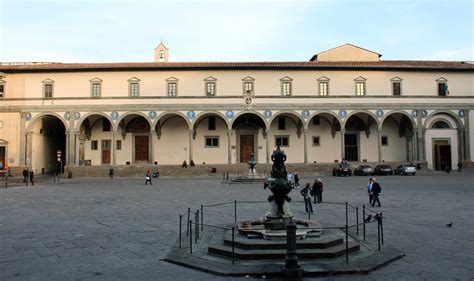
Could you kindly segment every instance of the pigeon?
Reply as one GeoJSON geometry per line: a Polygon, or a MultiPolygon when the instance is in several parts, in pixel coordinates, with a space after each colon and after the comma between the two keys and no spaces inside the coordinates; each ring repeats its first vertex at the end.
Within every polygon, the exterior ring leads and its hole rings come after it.
{"type": "Polygon", "coordinates": [[[452,227],[453,225],[453,223],[451,221],[450,223],[445,225],[448,227],[452,227]]]}
{"type": "Polygon", "coordinates": [[[369,222],[371,220],[372,216],[373,215],[369,215],[365,220],[365,222],[369,222]]]}

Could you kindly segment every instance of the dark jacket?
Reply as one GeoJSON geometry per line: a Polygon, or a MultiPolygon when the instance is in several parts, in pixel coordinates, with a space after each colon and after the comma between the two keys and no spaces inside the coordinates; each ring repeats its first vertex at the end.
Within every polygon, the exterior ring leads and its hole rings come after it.
{"type": "Polygon", "coordinates": [[[378,183],[374,181],[372,185],[372,191],[374,194],[378,194],[381,193],[381,187],[378,183]]]}

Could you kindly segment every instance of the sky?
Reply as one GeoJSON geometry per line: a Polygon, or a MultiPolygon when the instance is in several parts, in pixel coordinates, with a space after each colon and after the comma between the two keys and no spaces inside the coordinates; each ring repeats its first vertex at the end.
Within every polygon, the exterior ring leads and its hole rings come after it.
{"type": "Polygon", "coordinates": [[[253,0],[231,1],[203,0],[199,1],[117,0],[0,0],[0,62],[144,62],[153,61],[153,49],[162,41],[170,50],[169,61],[307,61],[315,54],[346,43],[350,43],[381,54],[384,60],[451,60],[474,61],[474,0],[419,0],[368,0],[360,1],[338,0],[315,1],[303,0],[253,0]]]}

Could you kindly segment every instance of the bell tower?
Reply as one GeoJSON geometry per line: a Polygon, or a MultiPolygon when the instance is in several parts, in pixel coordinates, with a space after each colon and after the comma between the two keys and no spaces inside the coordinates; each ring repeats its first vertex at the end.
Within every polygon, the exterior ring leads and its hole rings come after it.
{"type": "Polygon", "coordinates": [[[154,62],[168,62],[168,53],[169,49],[162,43],[164,42],[160,42],[160,43],[154,50],[154,62]]]}

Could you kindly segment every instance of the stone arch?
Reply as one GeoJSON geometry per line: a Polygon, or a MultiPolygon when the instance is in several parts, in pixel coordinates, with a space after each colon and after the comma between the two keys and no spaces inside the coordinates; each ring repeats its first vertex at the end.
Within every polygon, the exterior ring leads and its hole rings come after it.
{"type": "MultiPolygon", "coordinates": [[[[281,115],[286,115],[295,116],[297,120],[301,121],[301,123],[304,129],[306,126],[306,122],[302,116],[296,112],[294,111],[287,110],[283,110],[276,113],[269,119],[268,124],[271,125],[275,120],[275,119],[281,115]]],[[[291,118],[292,121],[294,121],[296,120],[294,120],[291,118]]],[[[297,124],[295,121],[295,125],[297,125],[297,124]]]]}
{"type": "Polygon", "coordinates": [[[381,129],[381,124],[378,119],[376,115],[373,113],[369,111],[364,110],[362,111],[354,111],[350,113],[346,116],[342,122],[342,126],[344,129],[346,125],[348,120],[351,119],[349,118],[358,114],[366,114],[373,118],[375,121],[377,125],[377,128],[381,129]]]}
{"type": "Polygon", "coordinates": [[[167,111],[158,115],[155,119],[152,124],[152,128],[156,128],[157,124],[160,123],[164,123],[160,121],[162,121],[163,118],[165,122],[169,118],[165,118],[171,115],[178,116],[176,117],[181,117],[186,124],[187,124],[189,129],[191,129],[192,128],[191,123],[187,117],[182,113],[177,111],[167,111]]]}
{"type": "Polygon", "coordinates": [[[36,122],[44,117],[49,115],[50,116],[56,117],[58,120],[62,122],[66,131],[68,130],[68,126],[66,120],[62,118],[59,114],[52,112],[44,112],[46,113],[41,113],[33,117],[29,122],[26,129],[27,132],[30,132],[34,126],[36,122]]]}
{"type": "Polygon", "coordinates": [[[116,131],[117,131],[122,120],[129,116],[136,115],[143,117],[148,123],[150,127],[151,130],[153,128],[152,123],[146,114],[142,112],[138,111],[132,112],[134,111],[129,111],[131,112],[126,112],[120,115],[114,123],[112,123],[113,125],[113,130],[116,131]]]}
{"type": "Polygon", "coordinates": [[[393,110],[391,111],[386,113],[380,120],[380,128],[381,126],[382,128],[383,124],[388,117],[394,114],[396,114],[398,113],[403,115],[407,117],[411,124],[414,130],[416,127],[416,123],[415,121],[410,114],[404,111],[400,110],[393,110]]]}
{"type": "Polygon", "coordinates": [[[307,129],[312,119],[318,115],[321,115],[326,114],[330,115],[335,118],[341,127],[343,123],[342,121],[337,114],[331,111],[327,110],[320,110],[322,111],[317,111],[309,116],[308,119],[307,123],[306,121],[306,125],[305,129],[307,129]]]}
{"type": "Polygon", "coordinates": [[[205,119],[204,118],[211,116],[217,116],[223,120],[227,127],[227,129],[230,129],[228,120],[225,115],[217,111],[205,111],[207,112],[202,112],[195,117],[193,122],[191,123],[192,125],[192,129],[195,130],[201,121],[205,119]]]}
{"type": "Polygon", "coordinates": [[[450,117],[452,121],[454,121],[456,128],[462,128],[464,127],[462,122],[456,114],[450,111],[440,110],[435,110],[429,114],[423,123],[423,128],[428,129],[432,126],[431,125],[432,121],[435,116],[441,116],[445,115],[450,117]]]}
{"type": "Polygon", "coordinates": [[[265,125],[265,130],[268,130],[269,126],[269,124],[262,115],[255,111],[242,111],[237,114],[236,114],[232,120],[229,124],[229,128],[233,128],[235,122],[238,118],[239,117],[246,114],[251,114],[256,116],[261,119],[261,120],[265,125]]]}
{"type": "Polygon", "coordinates": [[[442,121],[448,124],[449,125],[449,129],[455,129],[459,128],[457,123],[453,118],[452,120],[452,116],[441,114],[437,114],[439,115],[434,115],[429,118],[425,122],[426,129],[436,129],[438,128],[433,128],[433,126],[436,122],[441,121],[442,121]]]}
{"type": "Polygon", "coordinates": [[[92,116],[97,115],[107,119],[110,123],[112,128],[114,125],[114,123],[110,116],[103,112],[88,112],[78,120],[76,125],[75,128],[76,131],[79,131],[81,126],[86,119],[92,116]]]}

